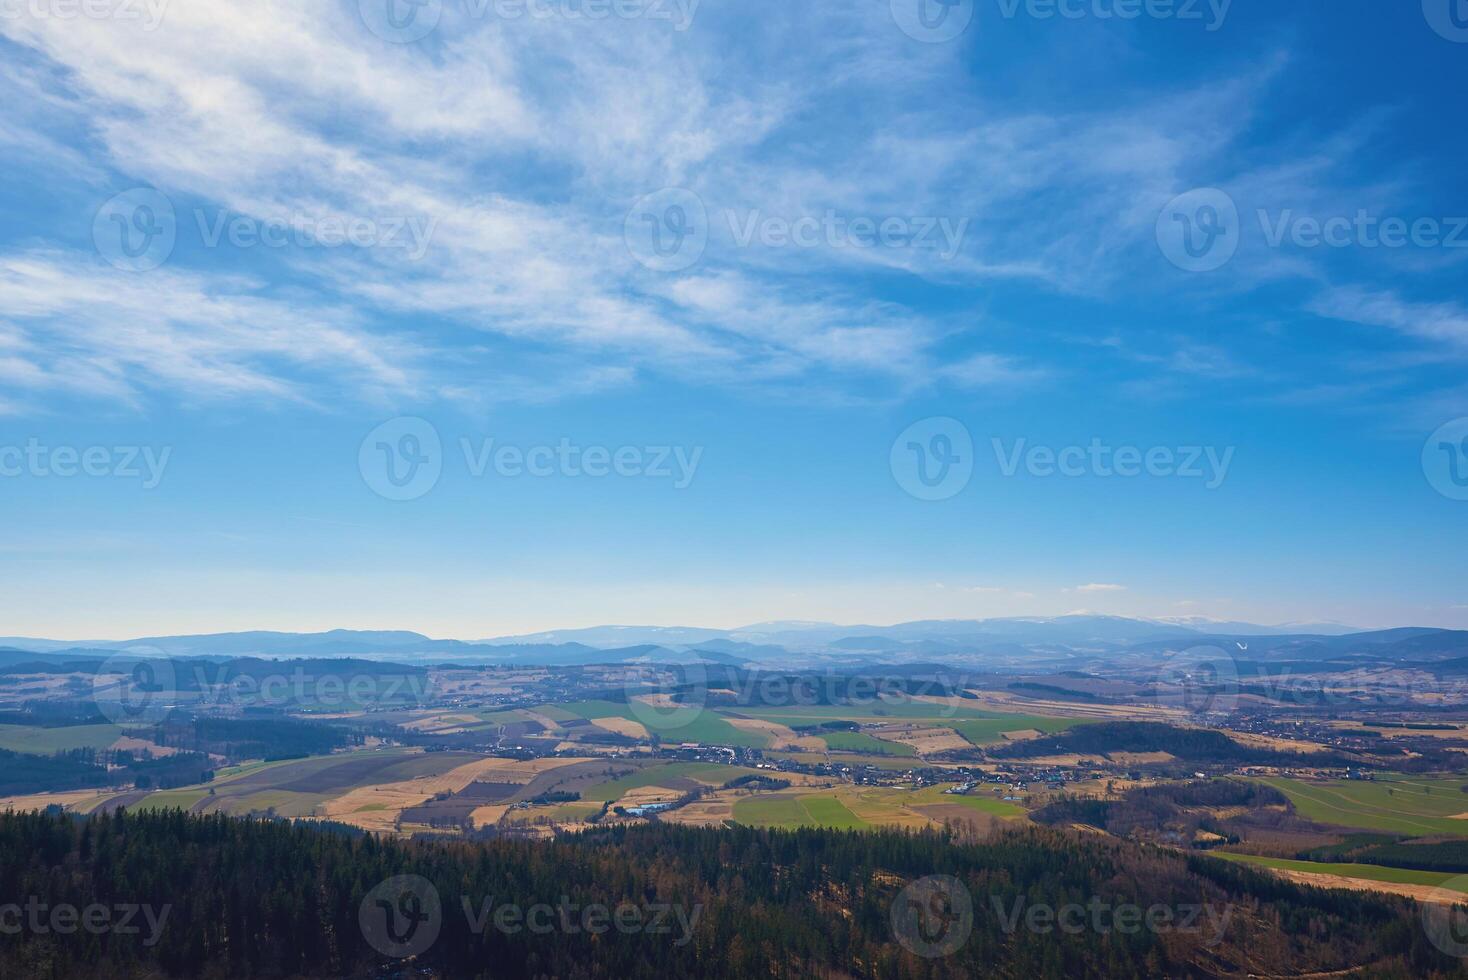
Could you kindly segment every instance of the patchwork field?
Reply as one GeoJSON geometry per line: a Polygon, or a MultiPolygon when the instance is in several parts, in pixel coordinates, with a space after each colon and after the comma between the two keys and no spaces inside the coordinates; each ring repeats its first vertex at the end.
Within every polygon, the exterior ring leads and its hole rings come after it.
{"type": "Polygon", "coordinates": [[[758,770],[707,763],[666,763],[647,766],[630,775],[595,786],[582,793],[583,799],[604,802],[617,801],[630,792],[640,788],[656,786],[682,793],[700,786],[717,786],[742,776],[758,774],[758,770]]]}
{"type": "MultiPolygon", "coordinates": [[[[772,739],[766,734],[738,729],[722,716],[710,710],[701,710],[685,723],[673,724],[669,722],[683,722],[682,718],[674,715],[672,709],[657,709],[649,704],[639,711],[631,704],[602,701],[583,701],[554,706],[572,717],[560,720],[581,719],[585,720],[617,718],[637,723],[666,742],[688,742],[757,748],[766,748],[772,739]]],[[[546,713],[548,705],[535,709],[546,713]]]]}
{"type": "Polygon", "coordinates": [[[870,730],[870,734],[883,742],[906,747],[918,756],[927,756],[947,751],[967,749],[972,744],[951,728],[921,723],[907,723],[903,724],[885,725],[870,730]]]}
{"type": "Polygon", "coordinates": [[[844,829],[863,829],[878,826],[916,828],[959,822],[982,829],[997,821],[1021,818],[1026,812],[1022,807],[991,798],[946,794],[942,785],[915,791],[894,788],[841,786],[831,789],[805,792],[793,791],[755,795],[734,800],[731,817],[735,822],[752,826],[783,828],[823,826],[844,829]]]}
{"type": "Polygon", "coordinates": [[[1468,837],[1468,792],[1463,792],[1468,780],[1458,777],[1389,776],[1372,781],[1316,781],[1279,777],[1265,777],[1258,780],[1284,793],[1302,816],[1318,822],[1362,829],[1388,831],[1416,836],[1437,835],[1468,837]]]}
{"type": "Polygon", "coordinates": [[[1078,717],[1059,717],[991,712],[961,704],[964,699],[917,699],[899,702],[881,702],[852,706],[813,705],[778,708],[718,708],[726,716],[758,719],[793,728],[815,726],[826,722],[847,721],[870,727],[862,732],[819,730],[807,733],[823,739],[832,750],[908,756],[1004,742],[1006,733],[1024,732],[1031,736],[1061,732],[1090,719],[1078,717]],[[898,730],[898,725],[938,731],[912,739],[898,730]],[[872,726],[880,726],[889,729],[895,737],[893,741],[872,726]]]}
{"type": "Polygon", "coordinates": [[[916,748],[912,745],[901,742],[884,740],[862,732],[836,731],[825,731],[819,737],[830,751],[862,753],[899,757],[914,757],[918,754],[916,748]]]}

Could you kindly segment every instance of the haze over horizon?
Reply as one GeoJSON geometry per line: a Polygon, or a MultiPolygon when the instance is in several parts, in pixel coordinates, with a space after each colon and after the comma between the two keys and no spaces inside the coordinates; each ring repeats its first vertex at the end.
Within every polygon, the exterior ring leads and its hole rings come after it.
{"type": "MultiPolygon", "coordinates": [[[[1190,615],[1166,617],[1126,616],[1098,613],[1092,610],[1075,610],[1053,616],[1041,615],[922,619],[885,622],[863,621],[838,622],[808,619],[773,619],[727,625],[685,622],[652,623],[593,623],[517,632],[439,634],[408,626],[365,628],[343,624],[319,629],[282,629],[267,625],[234,630],[160,631],[144,634],[72,636],[6,633],[0,630],[0,648],[10,639],[85,644],[89,642],[114,643],[144,639],[186,636],[230,636],[255,633],[314,636],[330,633],[410,633],[436,640],[450,640],[468,643],[548,643],[587,642],[596,647],[614,643],[617,631],[628,632],[627,646],[653,642],[658,631],[673,633],[684,631],[741,635],[786,631],[797,633],[804,630],[845,632],[854,635],[863,630],[883,631],[923,623],[937,624],[1001,623],[1007,620],[1041,623],[1069,620],[1111,619],[1154,624],[1189,632],[1230,634],[1235,632],[1344,634],[1377,630],[1424,626],[1404,623],[1373,626],[1311,620],[1271,623],[1190,615]],[[587,641],[586,634],[596,634],[598,642],[587,641]]],[[[688,645],[694,641],[669,639],[669,645],[688,645]]]]}

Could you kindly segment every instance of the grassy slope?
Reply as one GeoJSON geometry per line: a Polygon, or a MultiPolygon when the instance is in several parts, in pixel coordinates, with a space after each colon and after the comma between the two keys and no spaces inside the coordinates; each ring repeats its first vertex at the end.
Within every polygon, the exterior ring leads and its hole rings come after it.
{"type": "Polygon", "coordinates": [[[782,828],[824,826],[845,829],[865,829],[878,826],[909,826],[926,822],[907,808],[937,804],[959,805],[986,814],[1003,818],[1021,818],[1027,811],[1011,803],[982,797],[947,795],[942,792],[947,787],[939,785],[916,791],[884,788],[855,789],[847,787],[837,792],[821,791],[808,793],[790,792],[756,796],[736,801],[733,816],[736,821],[745,825],[782,828]]]}
{"type": "Polygon", "coordinates": [[[1356,863],[1321,863],[1214,851],[1211,856],[1241,863],[1302,872],[1335,875],[1343,877],[1392,883],[1442,886],[1468,894],[1468,877],[1448,872],[1422,871],[1356,863]]]}
{"type": "Polygon", "coordinates": [[[1264,777],[1260,781],[1286,794],[1302,816],[1315,821],[1370,830],[1389,831],[1417,836],[1433,834],[1468,837],[1468,820],[1452,819],[1452,815],[1468,812],[1468,795],[1459,789],[1466,783],[1462,778],[1438,779],[1414,776],[1393,778],[1370,782],[1341,781],[1337,780],[1317,782],[1279,777],[1264,777]]]}
{"type": "Polygon", "coordinates": [[[809,815],[812,825],[842,829],[869,829],[871,825],[857,816],[836,796],[804,796],[799,801],[809,815]]]}
{"type": "Polygon", "coordinates": [[[818,735],[827,745],[830,750],[902,757],[913,757],[917,754],[914,747],[901,743],[887,741],[859,732],[823,731],[818,735]]]}

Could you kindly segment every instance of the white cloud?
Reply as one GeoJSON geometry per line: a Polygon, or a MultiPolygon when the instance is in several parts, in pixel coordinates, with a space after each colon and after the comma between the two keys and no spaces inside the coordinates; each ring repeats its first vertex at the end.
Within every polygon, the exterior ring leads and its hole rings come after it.
{"type": "Polygon", "coordinates": [[[207,277],[165,269],[142,275],[116,270],[82,254],[45,250],[0,257],[0,306],[9,316],[0,334],[9,353],[0,364],[0,372],[12,386],[26,390],[61,389],[133,399],[141,388],[171,388],[197,398],[252,394],[309,401],[313,394],[282,378],[280,364],[309,372],[332,387],[355,382],[381,390],[406,390],[418,380],[413,365],[423,354],[408,341],[366,332],[350,312],[317,305],[303,312],[290,302],[266,296],[262,284],[244,277],[207,277]]]}
{"type": "MultiPolygon", "coordinates": [[[[267,337],[214,328],[208,356],[162,357],[150,368],[84,327],[65,332],[66,347],[50,341],[46,315],[99,324],[106,316],[93,289],[27,323],[33,388],[58,364],[101,363],[117,393],[168,382],[197,386],[211,363],[249,364],[225,391],[294,397],[311,384],[292,371],[336,344],[361,378],[401,386],[414,371],[430,392],[463,390],[424,333],[468,329],[486,335],[475,365],[456,350],[458,371],[497,371],[504,344],[574,355],[603,375],[561,369],[555,391],[593,390],[659,372],[711,383],[784,385],[802,392],[825,384],[879,398],[934,384],[969,389],[1043,380],[1046,368],[1000,352],[972,350],[973,316],[939,321],[881,297],[873,277],[914,277],[936,287],[1013,279],[1064,291],[1102,293],[1126,281],[1138,249],[1152,255],[1151,226],[1162,201],[1190,185],[1240,137],[1284,59],[1167,96],[1138,92],[1145,105],[1052,115],[1005,113],[965,86],[959,50],[908,44],[882,5],[761,5],[758,15],[704,5],[689,32],[647,21],[472,17],[450,8],[437,35],[419,45],[387,45],[346,12],[356,5],[259,0],[196,0],[171,6],[157,31],[120,21],[23,17],[0,20],[0,32],[30,54],[0,73],[0,95],[13,105],[43,106],[0,124],[0,146],[73,175],[92,188],[153,184],[174,198],[187,229],[192,206],[281,221],[419,218],[435,229],[421,262],[385,249],[281,253],[282,277],[308,286],[285,299],[268,277],[244,287],[218,256],[180,252],[153,284],[122,287],[132,297],[187,281],[185,294],[253,304],[267,337]],[[767,247],[733,242],[726,216],[755,213],[783,219],[826,216],[947,221],[949,248],[767,247]],[[621,241],[626,210],[642,195],[671,184],[694,189],[709,207],[710,248],[687,275],[650,274],[621,241]],[[300,357],[280,351],[280,331],[323,319],[337,332],[305,341],[300,357]]],[[[1325,151],[1239,180],[1272,191],[1318,185],[1333,156],[1325,151]]],[[[134,317],[134,345],[177,352],[182,313],[156,329],[134,317]]],[[[1225,351],[1199,347],[1174,356],[1173,369],[1212,372],[1234,363],[1225,351]]],[[[47,245],[57,276],[96,282],[87,259],[47,245]]],[[[535,388],[501,372],[504,392],[535,388]]]]}
{"type": "Polygon", "coordinates": [[[1432,341],[1449,347],[1468,348],[1468,309],[1454,302],[1432,303],[1413,302],[1402,299],[1396,292],[1388,290],[1375,291],[1359,287],[1341,287],[1325,290],[1311,303],[1310,310],[1323,317],[1362,325],[1386,328],[1420,340],[1432,341]]]}

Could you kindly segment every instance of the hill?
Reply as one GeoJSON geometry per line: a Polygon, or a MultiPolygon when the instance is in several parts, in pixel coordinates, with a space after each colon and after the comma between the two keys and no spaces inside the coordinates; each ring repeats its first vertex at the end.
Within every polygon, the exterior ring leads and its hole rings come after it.
{"type": "Polygon", "coordinates": [[[42,907],[142,907],[135,935],[28,929],[0,941],[0,976],[94,977],[303,976],[550,976],[591,978],[808,976],[877,978],[1142,976],[1293,975],[1375,965],[1384,976],[1462,976],[1462,964],[1435,951],[1416,927],[1411,905],[1403,900],[1303,888],[1224,862],[1035,828],[1003,833],[984,843],[965,843],[942,835],[624,826],[548,843],[499,840],[479,844],[387,841],[303,825],[190,816],[174,811],[75,818],[43,813],[0,815],[0,890],[42,907]]]}

